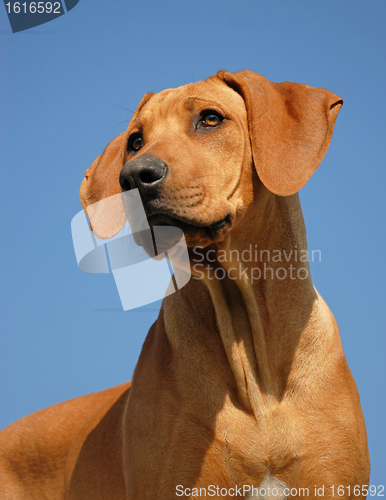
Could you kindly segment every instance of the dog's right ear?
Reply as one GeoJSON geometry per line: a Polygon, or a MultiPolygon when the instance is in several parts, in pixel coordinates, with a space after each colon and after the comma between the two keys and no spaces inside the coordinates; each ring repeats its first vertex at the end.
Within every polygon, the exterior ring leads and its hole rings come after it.
{"type": "Polygon", "coordinates": [[[119,182],[119,176],[123,166],[129,133],[128,131],[133,123],[137,120],[140,110],[152,96],[152,93],[148,93],[142,99],[131,119],[128,129],[117,136],[109,143],[101,155],[97,157],[86,171],[80,189],[80,198],[82,206],[89,218],[92,230],[97,237],[102,239],[109,238],[118,233],[125,223],[126,219],[122,206],[118,201],[118,197],[112,197],[122,192],[119,182]],[[99,204],[102,200],[107,201],[99,204]],[[111,198],[110,202],[106,198],[111,198]]]}
{"type": "Polygon", "coordinates": [[[113,200],[117,201],[119,197],[115,196],[121,192],[120,186],[116,179],[119,179],[119,174],[123,165],[123,160],[126,135],[125,131],[111,141],[100,156],[95,159],[90,167],[86,170],[85,175],[80,188],[80,198],[82,206],[89,218],[92,231],[99,238],[103,239],[112,237],[120,231],[125,222],[124,211],[123,214],[119,203],[110,207],[111,203],[109,201],[113,200]]]}
{"type": "Polygon", "coordinates": [[[80,198],[83,209],[87,212],[87,207],[103,199],[121,192],[119,182],[114,182],[114,178],[118,177],[123,164],[124,145],[126,132],[122,132],[109,143],[101,155],[96,158],[91,165],[85,172],[84,177],[80,189],[80,198]]]}

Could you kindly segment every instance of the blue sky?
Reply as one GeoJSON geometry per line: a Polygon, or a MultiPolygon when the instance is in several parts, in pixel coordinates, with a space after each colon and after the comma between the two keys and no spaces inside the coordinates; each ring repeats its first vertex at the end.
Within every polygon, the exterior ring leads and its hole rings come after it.
{"type": "Polygon", "coordinates": [[[70,221],[80,209],[79,188],[85,170],[113,137],[123,131],[143,94],[203,79],[222,69],[233,71],[249,68],[274,81],[293,81],[326,88],[341,96],[346,102],[339,114],[331,146],[320,167],[300,193],[307,229],[309,249],[320,249],[323,261],[311,264],[314,283],[334,313],[339,324],[346,356],[359,390],[367,427],[372,465],[371,484],[380,485],[386,483],[385,304],[385,95],[385,2],[272,0],[210,1],[82,1],[67,14],[47,24],[12,35],[5,9],[0,8],[1,79],[0,83],[1,251],[0,428],[33,411],[70,398],[103,389],[130,379],[148,328],[156,318],[160,303],[123,313],[112,275],[82,273],[77,267],[71,239],[70,221]]]}

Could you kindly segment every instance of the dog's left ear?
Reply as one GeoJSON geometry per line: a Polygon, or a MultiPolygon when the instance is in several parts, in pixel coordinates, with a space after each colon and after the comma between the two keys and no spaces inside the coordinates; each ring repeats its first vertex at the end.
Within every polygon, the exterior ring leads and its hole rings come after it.
{"type": "Polygon", "coordinates": [[[273,83],[256,73],[246,70],[236,73],[231,73],[224,71],[217,72],[217,77],[240,94],[245,102],[254,163],[260,179],[267,188],[275,194],[282,196],[292,195],[301,189],[320,164],[328,148],[334,128],[335,119],[343,102],[341,98],[324,89],[311,87],[307,85],[287,82],[281,83],[273,83]]]}

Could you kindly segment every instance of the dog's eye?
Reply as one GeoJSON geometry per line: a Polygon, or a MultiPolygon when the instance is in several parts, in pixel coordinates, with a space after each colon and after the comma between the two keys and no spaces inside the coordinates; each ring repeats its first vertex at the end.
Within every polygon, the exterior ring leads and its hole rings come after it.
{"type": "Polygon", "coordinates": [[[128,145],[128,150],[132,152],[135,152],[140,150],[143,146],[143,139],[141,135],[139,134],[134,134],[129,138],[128,145]]]}
{"type": "Polygon", "coordinates": [[[223,121],[223,117],[218,113],[214,111],[210,110],[208,111],[204,111],[201,116],[201,121],[203,126],[206,127],[217,127],[223,121]]]}

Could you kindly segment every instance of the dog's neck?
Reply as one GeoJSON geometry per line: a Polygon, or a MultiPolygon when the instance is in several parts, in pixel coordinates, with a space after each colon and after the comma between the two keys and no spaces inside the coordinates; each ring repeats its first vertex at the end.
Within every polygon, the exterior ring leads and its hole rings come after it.
{"type": "Polygon", "coordinates": [[[183,357],[188,344],[191,357],[188,361],[193,371],[204,370],[216,371],[216,364],[224,377],[224,363],[228,363],[230,377],[237,388],[237,397],[242,405],[257,415],[270,403],[281,399],[286,390],[293,361],[300,339],[307,331],[306,325],[311,315],[317,296],[311,280],[307,258],[307,247],[304,223],[298,195],[282,198],[266,193],[267,199],[261,201],[261,209],[257,206],[253,213],[240,221],[240,232],[236,225],[226,240],[212,248],[211,258],[216,253],[217,260],[210,258],[210,262],[192,261],[192,268],[196,275],[186,287],[164,301],[165,323],[167,335],[172,346],[183,357]],[[204,363],[207,352],[211,366],[204,363]],[[198,342],[200,347],[196,352],[192,346],[198,342]],[[196,359],[192,351],[202,358],[196,359]]]}

